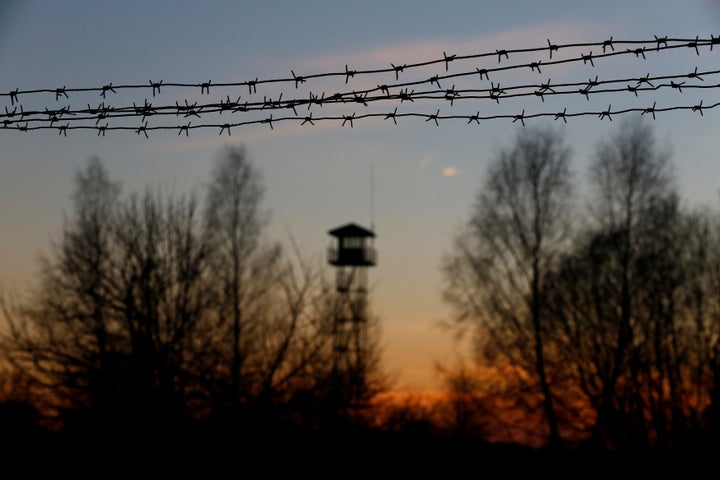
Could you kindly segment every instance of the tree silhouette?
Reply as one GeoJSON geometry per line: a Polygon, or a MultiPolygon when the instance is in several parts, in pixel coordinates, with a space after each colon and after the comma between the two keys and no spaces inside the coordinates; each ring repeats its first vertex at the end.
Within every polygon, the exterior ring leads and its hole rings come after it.
{"type": "Polygon", "coordinates": [[[74,215],[65,221],[61,237],[54,246],[54,256],[43,258],[40,285],[28,304],[9,306],[6,301],[5,313],[9,324],[9,332],[4,345],[11,363],[40,386],[46,388],[44,409],[60,410],[81,408],[92,404],[100,408],[113,401],[112,384],[106,376],[99,374],[106,370],[112,354],[111,333],[115,328],[109,300],[113,288],[111,242],[114,209],[119,195],[119,186],[110,180],[105,169],[98,158],[92,158],[84,170],[78,171],[75,178],[74,215]]]}
{"type": "Polygon", "coordinates": [[[255,367],[248,363],[258,348],[263,335],[262,325],[269,320],[266,316],[276,293],[274,286],[278,280],[280,247],[276,244],[262,243],[266,219],[261,209],[263,187],[261,178],[242,147],[227,147],[217,159],[207,191],[205,210],[206,231],[212,244],[213,254],[211,259],[217,280],[218,315],[219,327],[226,330],[220,337],[224,351],[220,353],[227,356],[220,364],[228,367],[227,375],[228,407],[234,408],[251,394],[250,370],[255,367]]]}
{"type": "Polygon", "coordinates": [[[566,223],[570,209],[568,202],[571,194],[571,173],[569,167],[569,151],[561,135],[553,130],[528,128],[520,131],[512,147],[501,150],[490,165],[467,226],[456,238],[453,251],[446,260],[444,270],[448,285],[444,296],[456,309],[458,322],[472,322],[476,327],[478,346],[485,361],[496,364],[509,364],[530,375],[540,397],[551,444],[559,447],[561,440],[548,370],[548,356],[543,335],[544,325],[548,320],[545,309],[545,278],[556,262],[559,253],[567,241],[569,229],[566,223]]]}
{"type": "MultiPolygon", "coordinates": [[[[605,323],[603,330],[611,333],[601,337],[611,342],[609,350],[612,354],[602,362],[607,366],[599,383],[603,386],[599,396],[597,428],[608,428],[617,422],[607,417],[619,411],[614,406],[619,381],[626,373],[625,368],[640,368],[633,346],[643,337],[636,336],[648,325],[641,325],[639,318],[640,301],[639,296],[645,288],[636,268],[644,249],[657,231],[655,227],[672,229],[671,225],[652,225],[653,219],[661,220],[658,215],[672,212],[676,207],[669,153],[658,147],[648,123],[625,120],[614,135],[598,144],[594,161],[591,167],[591,183],[595,188],[592,194],[591,214],[604,239],[604,253],[612,259],[603,277],[612,286],[605,290],[605,306],[614,304],[614,308],[605,308],[599,317],[605,323]]],[[[623,435],[627,438],[633,436],[626,431],[623,435]]],[[[638,376],[637,370],[631,376],[638,376]]],[[[631,406],[632,399],[626,399],[631,406]]]]}

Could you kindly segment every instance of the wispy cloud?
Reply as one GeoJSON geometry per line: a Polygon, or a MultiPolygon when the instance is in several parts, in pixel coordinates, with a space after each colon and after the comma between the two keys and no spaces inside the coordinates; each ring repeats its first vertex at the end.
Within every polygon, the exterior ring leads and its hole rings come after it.
{"type": "Polygon", "coordinates": [[[448,166],[443,168],[442,172],[443,176],[448,177],[457,176],[460,172],[457,168],[450,166],[448,166]]]}
{"type": "MultiPolygon", "coordinates": [[[[494,34],[462,39],[441,39],[408,41],[365,50],[299,59],[295,71],[298,75],[345,71],[346,65],[349,70],[388,68],[393,64],[400,65],[420,63],[435,59],[442,59],[444,54],[464,56],[504,49],[508,50],[544,46],[549,39],[555,44],[571,43],[598,40],[598,35],[602,35],[596,26],[585,24],[550,23],[523,28],[513,29],[494,34]]],[[[267,141],[281,136],[299,136],[325,134],[338,128],[338,124],[331,122],[318,122],[314,125],[287,124],[276,126],[274,130],[261,126],[233,128],[231,136],[198,135],[183,142],[169,141],[165,143],[157,142],[142,148],[143,152],[154,151],[183,151],[218,147],[229,142],[239,141],[250,142],[267,141]]],[[[326,78],[314,79],[305,87],[316,92],[341,90],[350,91],[376,87],[377,79],[374,75],[363,75],[356,77],[350,77],[348,85],[338,83],[337,78],[326,78]]],[[[281,92],[278,87],[264,86],[267,95],[276,98],[281,92]]],[[[461,172],[453,167],[447,167],[443,169],[443,176],[454,176],[461,172]]],[[[437,74],[443,73],[437,69],[444,69],[443,64],[435,64],[425,68],[437,74]]],[[[381,118],[363,119],[363,124],[380,124],[384,122],[381,118]]],[[[432,159],[428,154],[420,160],[420,168],[426,168],[432,159]]],[[[307,98],[308,92],[297,91],[298,98],[307,98]]],[[[497,61],[494,56],[483,60],[492,63],[497,61]]],[[[560,65],[555,68],[573,68],[570,66],[560,65]]],[[[273,76],[269,71],[266,76],[273,76]]],[[[324,109],[326,115],[330,110],[324,109]]]]}
{"type": "MultiPolygon", "coordinates": [[[[341,73],[345,71],[387,69],[397,66],[419,64],[454,56],[469,56],[502,50],[546,47],[549,39],[554,45],[597,41],[605,35],[597,26],[577,23],[551,23],[522,28],[513,29],[498,33],[468,38],[444,38],[411,40],[358,51],[316,56],[298,60],[298,69],[305,73],[341,73]]],[[[399,74],[398,80],[408,82],[421,80],[437,75],[462,71],[473,71],[477,68],[498,66],[496,55],[472,60],[466,60],[448,64],[449,72],[445,72],[445,64],[441,62],[405,71],[399,74]]],[[[391,73],[380,75],[360,75],[346,78],[346,85],[339,86],[338,76],[315,79],[308,83],[308,88],[331,91],[372,89],[381,84],[390,84],[396,81],[396,76],[391,73]]],[[[548,52],[518,53],[505,62],[526,63],[537,61],[549,61],[548,52]]],[[[516,81],[527,76],[527,71],[514,69],[502,73],[503,82],[516,81]]],[[[553,66],[554,75],[563,75],[582,67],[575,63],[568,63],[553,66]]],[[[477,78],[464,76],[438,85],[442,88],[449,88],[454,82],[459,89],[467,82],[477,78]]]]}
{"type": "Polygon", "coordinates": [[[300,64],[303,68],[343,71],[346,65],[351,69],[390,67],[391,63],[398,65],[424,62],[433,59],[442,59],[444,51],[447,55],[470,55],[502,49],[514,49],[544,46],[549,38],[555,44],[597,40],[597,26],[575,23],[571,24],[553,23],[514,29],[494,34],[462,39],[441,39],[409,41],[361,51],[319,56],[302,60],[300,64]]]}

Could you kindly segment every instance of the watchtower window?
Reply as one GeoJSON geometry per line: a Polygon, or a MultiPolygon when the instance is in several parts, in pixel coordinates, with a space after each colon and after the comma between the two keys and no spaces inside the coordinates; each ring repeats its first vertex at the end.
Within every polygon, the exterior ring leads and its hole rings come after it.
{"type": "Polygon", "coordinates": [[[362,249],[364,246],[363,238],[359,237],[342,237],[342,243],[341,248],[348,249],[362,249]]]}

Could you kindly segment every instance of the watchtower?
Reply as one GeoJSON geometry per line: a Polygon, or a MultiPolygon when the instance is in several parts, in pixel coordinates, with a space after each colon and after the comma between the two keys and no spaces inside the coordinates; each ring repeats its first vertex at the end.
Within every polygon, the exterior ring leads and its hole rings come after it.
{"type": "Polygon", "coordinates": [[[335,239],[328,249],[328,263],[336,268],[336,286],[337,300],[333,328],[333,374],[337,393],[342,394],[345,401],[352,405],[361,400],[365,388],[368,338],[367,323],[368,267],[375,266],[377,257],[374,245],[375,233],[354,223],[350,223],[331,230],[327,233],[335,239]]]}

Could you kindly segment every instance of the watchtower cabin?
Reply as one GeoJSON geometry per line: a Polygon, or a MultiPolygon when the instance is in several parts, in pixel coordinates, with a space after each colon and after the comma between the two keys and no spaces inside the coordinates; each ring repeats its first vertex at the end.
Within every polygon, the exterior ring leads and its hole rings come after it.
{"type": "Polygon", "coordinates": [[[330,246],[328,254],[329,264],[337,266],[374,266],[376,261],[376,253],[371,241],[376,237],[373,232],[353,223],[350,223],[331,230],[328,233],[337,239],[337,243],[330,246]]]}
{"type": "Polygon", "coordinates": [[[368,267],[375,266],[377,257],[374,245],[375,233],[354,223],[350,223],[328,231],[334,240],[328,250],[328,261],[336,270],[336,284],[337,300],[333,328],[333,370],[337,389],[343,391],[345,400],[351,404],[360,401],[365,387],[367,353],[367,321],[368,267]]]}

